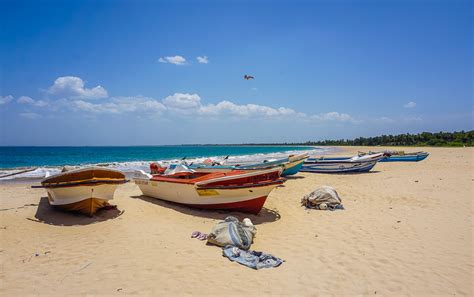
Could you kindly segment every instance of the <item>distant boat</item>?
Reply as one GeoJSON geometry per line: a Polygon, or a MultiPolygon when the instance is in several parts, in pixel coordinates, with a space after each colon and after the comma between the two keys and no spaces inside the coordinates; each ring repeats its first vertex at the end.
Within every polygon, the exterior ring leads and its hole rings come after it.
{"type": "Polygon", "coordinates": [[[219,172],[227,172],[233,170],[258,170],[269,169],[279,167],[283,168],[282,176],[287,176],[296,174],[300,170],[304,163],[310,156],[306,154],[301,154],[299,155],[291,155],[285,158],[274,160],[266,160],[262,162],[255,163],[251,163],[227,162],[223,164],[211,162],[196,164],[195,163],[187,165],[190,169],[198,171],[219,172]]]}
{"type": "Polygon", "coordinates": [[[46,188],[48,195],[48,200],[51,205],[69,211],[75,211],[89,215],[93,215],[98,209],[108,205],[108,201],[112,199],[117,186],[126,182],[124,174],[120,171],[98,167],[89,167],[80,169],[68,171],[44,179],[41,183],[43,188],[46,188]]]}
{"type": "Polygon", "coordinates": [[[358,156],[350,157],[333,157],[309,158],[303,165],[300,171],[303,172],[326,173],[344,173],[367,172],[371,170],[375,166],[377,162],[384,158],[384,155],[382,153],[375,155],[358,156]]]}
{"type": "Polygon", "coordinates": [[[425,152],[420,152],[406,153],[402,151],[388,151],[384,153],[387,155],[386,158],[383,159],[379,162],[417,162],[426,159],[429,155],[429,153],[425,152]]]}
{"type": "Polygon", "coordinates": [[[134,178],[134,182],[136,183],[144,195],[159,199],[181,204],[197,208],[208,209],[220,209],[233,210],[257,214],[263,206],[269,194],[274,188],[283,183],[286,180],[280,177],[282,169],[278,168],[256,171],[245,171],[235,170],[227,172],[197,172],[188,168],[183,165],[178,165],[166,174],[161,174],[149,175],[142,171],[134,178]]]}

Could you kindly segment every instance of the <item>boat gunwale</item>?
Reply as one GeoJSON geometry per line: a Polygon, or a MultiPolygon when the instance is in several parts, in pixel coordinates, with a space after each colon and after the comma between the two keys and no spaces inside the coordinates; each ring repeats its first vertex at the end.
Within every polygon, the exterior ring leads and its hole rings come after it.
{"type": "Polygon", "coordinates": [[[220,186],[207,186],[205,185],[201,186],[197,186],[197,189],[217,189],[221,190],[230,189],[242,189],[249,188],[262,187],[266,186],[283,184],[286,180],[287,179],[281,178],[280,178],[276,180],[257,182],[259,183],[248,183],[240,185],[234,185],[224,186],[226,185],[220,186]]]}
{"type": "Polygon", "coordinates": [[[282,172],[282,168],[274,168],[270,169],[251,171],[238,170],[227,172],[209,172],[211,173],[202,172],[202,176],[190,179],[180,179],[176,177],[160,175],[153,175],[153,177],[149,179],[149,181],[160,182],[164,182],[180,184],[193,184],[197,186],[204,185],[210,183],[216,182],[223,181],[236,178],[243,178],[252,176],[265,174],[272,173],[278,171],[282,172]],[[210,174],[214,176],[209,178],[210,174]]]}
{"type": "Polygon", "coordinates": [[[103,180],[89,179],[91,180],[73,181],[69,182],[53,183],[42,183],[42,186],[38,186],[35,188],[58,188],[65,187],[84,186],[94,186],[106,184],[123,184],[128,182],[128,180],[124,179],[115,179],[103,180]]]}

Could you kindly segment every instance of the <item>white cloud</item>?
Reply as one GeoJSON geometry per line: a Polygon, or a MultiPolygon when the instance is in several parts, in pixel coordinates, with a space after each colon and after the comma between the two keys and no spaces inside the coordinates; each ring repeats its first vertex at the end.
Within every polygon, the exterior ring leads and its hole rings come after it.
{"type": "Polygon", "coordinates": [[[157,60],[161,63],[168,63],[178,65],[184,65],[186,64],[186,60],[184,57],[178,55],[174,56],[161,57],[157,60]]]}
{"type": "Polygon", "coordinates": [[[35,101],[34,105],[40,107],[44,107],[48,105],[49,103],[43,100],[39,100],[35,101]]]}
{"type": "Polygon", "coordinates": [[[96,104],[89,102],[81,100],[77,100],[73,102],[73,109],[80,110],[95,113],[106,113],[117,114],[137,112],[146,113],[160,113],[167,109],[162,103],[152,98],[140,96],[135,97],[114,97],[108,102],[96,104]]]}
{"type": "Polygon", "coordinates": [[[416,102],[411,101],[407,103],[404,105],[404,108],[412,108],[416,107],[416,102]]]}
{"type": "Polygon", "coordinates": [[[22,104],[26,104],[35,106],[40,107],[44,107],[48,105],[48,102],[47,102],[43,100],[38,100],[36,101],[30,97],[26,96],[22,96],[17,99],[17,103],[22,104]]]}
{"type": "MultiPolygon", "coordinates": [[[[247,118],[287,118],[303,120],[350,122],[356,123],[358,121],[348,114],[334,111],[320,114],[308,114],[296,111],[287,107],[273,107],[251,103],[247,104],[238,104],[228,100],[224,100],[217,103],[203,104],[201,98],[198,94],[184,93],[175,93],[160,100],[144,96],[124,97],[108,97],[105,89],[99,86],[91,89],[85,88],[83,80],[77,77],[66,76],[58,78],[48,90],[50,94],[61,96],[60,99],[52,101],[35,100],[24,95],[18,99],[18,103],[41,107],[48,106],[51,111],[57,111],[70,109],[95,114],[123,114],[127,113],[148,114],[161,114],[189,116],[209,116],[223,118],[227,116],[247,118]],[[86,100],[94,98],[106,98],[98,103],[93,103],[86,100]]],[[[184,63],[184,59],[174,59],[181,56],[160,58],[167,63],[184,63]]],[[[7,100],[14,98],[6,96],[7,100]]]]}
{"type": "Polygon", "coordinates": [[[201,106],[201,100],[200,96],[196,94],[182,93],[176,93],[172,95],[167,97],[163,100],[163,103],[168,107],[176,109],[182,109],[197,108],[201,106]]]}
{"type": "Polygon", "coordinates": [[[388,123],[392,123],[396,121],[391,118],[383,116],[384,117],[381,117],[377,119],[376,120],[376,121],[381,122],[388,123]]]}
{"type": "Polygon", "coordinates": [[[196,57],[196,58],[198,62],[199,63],[204,64],[208,64],[209,62],[208,57],[206,56],[200,56],[196,57]]]}
{"type": "Polygon", "coordinates": [[[34,102],[35,101],[31,98],[27,96],[22,96],[17,99],[17,103],[22,104],[33,104],[34,102]]]}
{"type": "Polygon", "coordinates": [[[8,96],[0,96],[0,105],[3,105],[8,103],[12,101],[15,98],[11,95],[6,95],[8,96]]]}
{"type": "Polygon", "coordinates": [[[24,112],[19,114],[21,115],[19,116],[29,119],[37,119],[41,117],[39,114],[32,112],[24,112]]]}
{"type": "Polygon", "coordinates": [[[271,107],[260,105],[255,104],[251,104],[239,105],[229,101],[224,100],[216,104],[211,104],[205,105],[200,107],[199,113],[205,115],[230,115],[247,117],[254,116],[262,116],[269,117],[276,116],[299,115],[305,115],[288,108],[282,107],[276,109],[271,107]]]}
{"type": "Polygon", "coordinates": [[[330,112],[321,114],[313,115],[312,118],[322,121],[338,121],[342,122],[355,121],[350,115],[345,113],[341,113],[333,111],[334,112],[330,112]]]}
{"type": "Polygon", "coordinates": [[[90,89],[84,87],[85,83],[81,78],[72,76],[66,76],[64,77],[58,77],[55,81],[53,85],[48,88],[48,93],[58,96],[71,99],[85,99],[83,100],[92,99],[97,99],[104,98],[108,97],[108,93],[103,87],[99,85],[95,87],[90,89]]]}
{"type": "MultiPolygon", "coordinates": [[[[229,116],[247,118],[277,118],[290,117],[293,119],[314,119],[322,121],[358,122],[347,113],[331,112],[320,114],[310,115],[285,107],[274,108],[269,106],[254,104],[239,104],[226,100],[221,101],[215,104],[202,104],[199,94],[181,93],[176,93],[168,96],[161,101],[152,98],[140,96],[132,97],[111,97],[107,102],[99,103],[93,103],[82,100],[69,101],[68,105],[74,109],[92,113],[102,113],[117,114],[134,113],[161,114],[165,112],[169,115],[178,114],[188,116],[209,116],[223,118],[229,116]]],[[[62,101],[64,105],[68,101],[62,101]]]]}

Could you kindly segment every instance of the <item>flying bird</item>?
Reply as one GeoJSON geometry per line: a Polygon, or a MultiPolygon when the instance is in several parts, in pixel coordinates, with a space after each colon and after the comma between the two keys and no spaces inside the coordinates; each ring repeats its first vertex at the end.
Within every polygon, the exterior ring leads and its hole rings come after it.
{"type": "Polygon", "coordinates": [[[244,79],[248,80],[253,79],[254,79],[254,77],[250,75],[244,75],[244,79]]]}

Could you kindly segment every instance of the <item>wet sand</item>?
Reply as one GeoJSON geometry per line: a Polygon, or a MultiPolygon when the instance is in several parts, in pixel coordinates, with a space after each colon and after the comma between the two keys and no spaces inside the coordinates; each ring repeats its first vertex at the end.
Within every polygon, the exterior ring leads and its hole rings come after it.
{"type": "MultiPolygon", "coordinates": [[[[259,216],[233,212],[197,210],[142,196],[140,190],[132,183],[120,186],[113,201],[119,210],[101,211],[93,218],[57,211],[49,207],[44,189],[31,189],[28,183],[0,184],[0,296],[34,295],[126,295],[131,294],[176,296],[181,295],[245,295],[249,296],[274,295],[310,296],[321,295],[383,295],[394,296],[473,295],[473,246],[474,148],[422,148],[432,154],[426,160],[416,163],[378,163],[371,173],[338,175],[300,173],[272,192],[259,216]],[[257,236],[251,249],[267,252],[286,260],[280,267],[255,271],[223,258],[221,249],[189,237],[194,230],[209,232],[216,221],[229,215],[240,218],[249,217],[257,227],[257,236]],[[342,198],[345,210],[331,211],[307,210],[300,206],[300,199],[320,185],[334,186],[342,198]]],[[[343,154],[348,155],[359,150],[381,150],[377,148],[349,147],[343,154]]]]}

